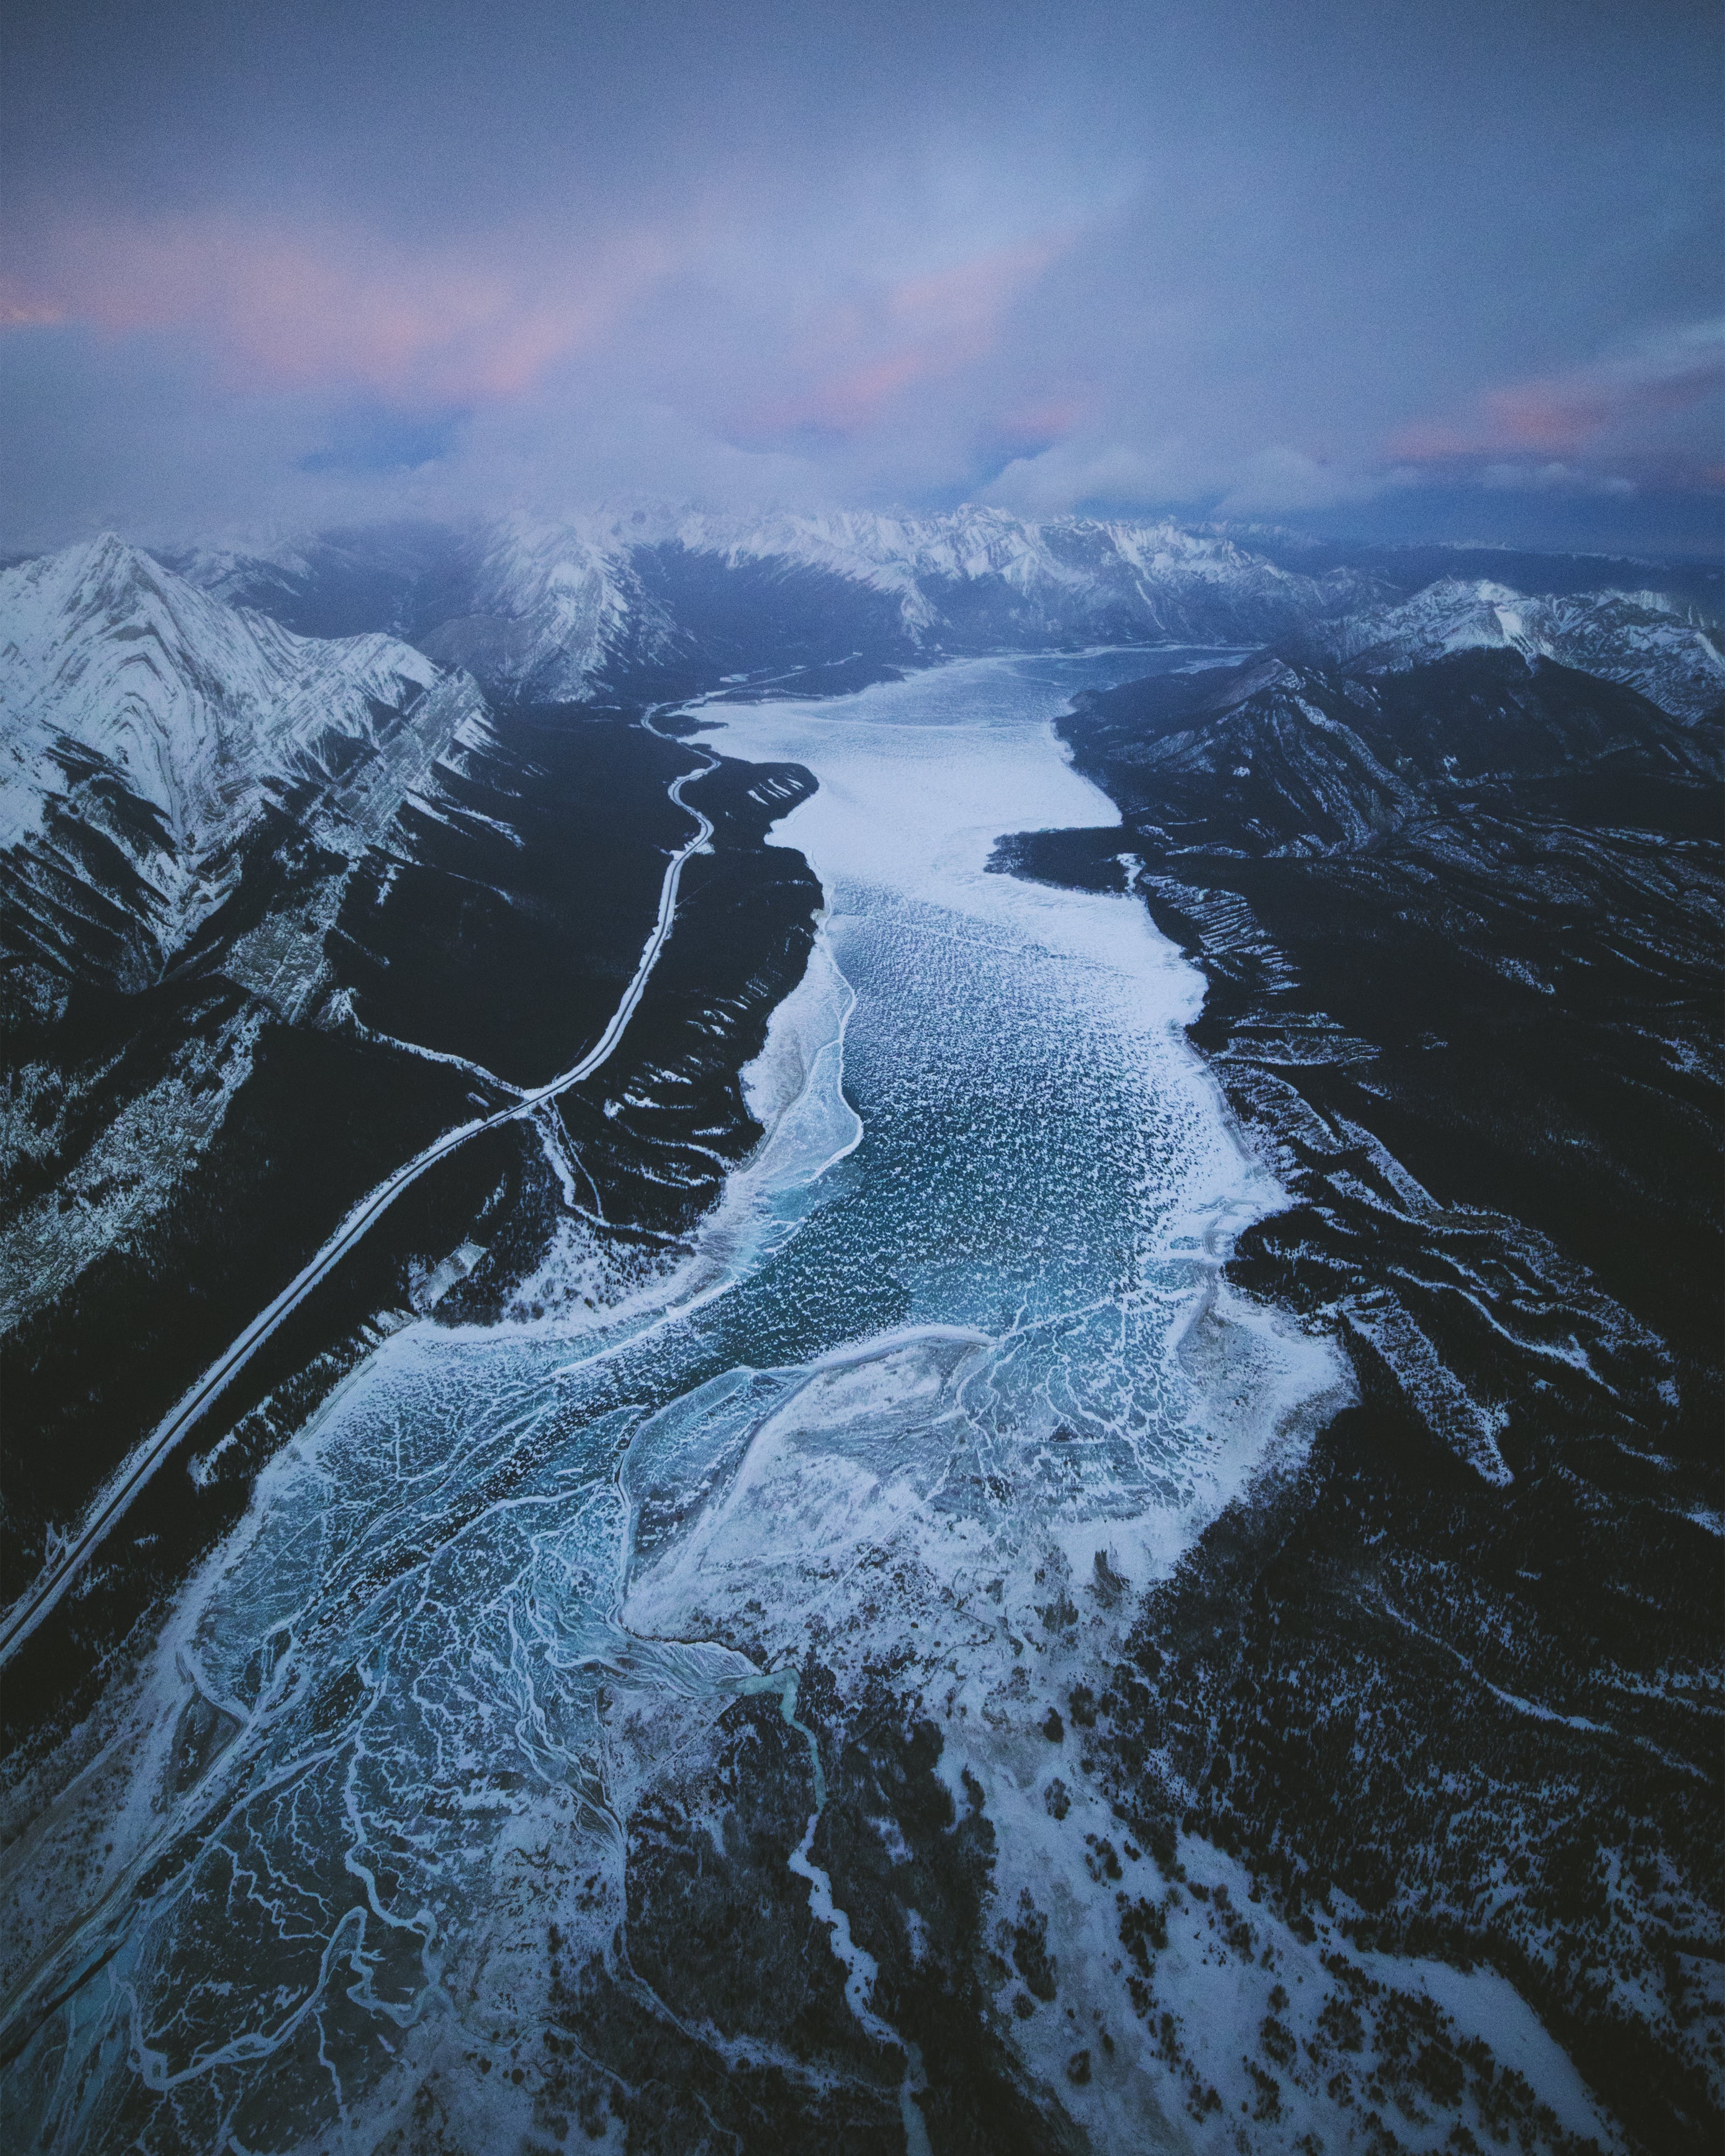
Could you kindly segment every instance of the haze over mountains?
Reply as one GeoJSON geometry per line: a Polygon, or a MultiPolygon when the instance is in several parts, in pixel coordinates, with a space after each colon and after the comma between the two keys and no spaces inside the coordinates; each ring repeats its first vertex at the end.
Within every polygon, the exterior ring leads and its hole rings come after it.
{"type": "Polygon", "coordinates": [[[699,656],[701,593],[688,580],[694,563],[724,573],[723,634],[747,633],[742,593],[752,589],[764,603],[777,586],[780,613],[820,620],[817,593],[850,608],[858,636],[904,657],[1043,639],[1261,634],[1344,608],[1378,588],[1343,571],[1315,579],[1168,522],[1139,526],[1065,519],[1036,526],[998,511],[970,509],[941,516],[782,516],[762,521],[643,507],[562,523],[508,521],[464,533],[432,530],[385,541],[290,542],[262,556],[188,555],[185,572],[222,595],[318,622],[326,582],[346,583],[354,561],[382,562],[402,624],[416,626],[429,647],[474,666],[506,694],[574,693],[610,661],[670,665],[699,656]]]}
{"type": "MultiPolygon", "coordinates": [[[[844,617],[823,618],[819,604],[850,608],[860,650],[913,657],[1046,641],[1276,641],[1345,619],[1323,641],[1343,657],[1386,639],[1400,650],[1455,649],[1510,640],[1484,581],[1431,578],[1431,549],[1399,562],[1393,549],[1355,549],[1356,562],[1328,560],[1316,573],[1297,567],[1301,548],[1263,548],[1165,520],[1143,524],[1067,517],[1035,523],[986,508],[935,516],[781,515],[762,519],[640,506],[556,523],[516,518],[468,528],[404,526],[281,541],[260,552],[192,551],[169,557],[189,579],[234,603],[262,608],[304,633],[328,635],[383,626],[473,671],[498,694],[574,694],[609,664],[700,665],[702,633],[746,639],[752,602],[803,619],[804,635],[833,637],[844,617]],[[706,601],[720,620],[706,624],[696,575],[724,573],[706,601]]],[[[1590,636],[1609,665],[1674,667],[1693,674],[1689,704],[1703,709],[1719,663],[1705,629],[1719,608],[1717,578],[1692,564],[1669,564],[1671,593],[1625,590],[1625,574],[1645,576],[1645,565],[1602,562],[1599,588],[1577,591],[1575,557],[1506,557],[1563,594],[1534,610],[1524,648],[1585,656],[1575,637],[1590,636]]]]}

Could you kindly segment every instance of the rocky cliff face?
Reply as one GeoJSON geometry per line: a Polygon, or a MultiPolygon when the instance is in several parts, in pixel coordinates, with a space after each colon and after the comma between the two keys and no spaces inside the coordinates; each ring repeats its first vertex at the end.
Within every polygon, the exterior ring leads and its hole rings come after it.
{"type": "Polygon", "coordinates": [[[393,809],[483,708],[476,688],[398,640],[376,633],[331,642],[295,635],[266,614],[227,606],[111,534],[0,575],[0,839],[12,932],[51,970],[140,984],[179,949],[236,890],[249,834],[292,797],[328,840],[347,825],[350,850],[393,809]]]}

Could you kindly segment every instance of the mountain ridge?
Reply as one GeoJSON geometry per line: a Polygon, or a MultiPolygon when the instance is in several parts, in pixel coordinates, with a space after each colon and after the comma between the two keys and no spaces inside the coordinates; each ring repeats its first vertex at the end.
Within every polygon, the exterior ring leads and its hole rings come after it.
{"type": "Polygon", "coordinates": [[[165,954],[182,946],[234,887],[236,849],[283,792],[308,788],[373,822],[382,803],[371,798],[388,769],[398,801],[481,710],[477,689],[402,641],[376,633],[336,641],[300,637],[264,612],[229,607],[111,532],[0,575],[0,840],[21,896],[33,889],[50,919],[64,910],[72,883],[111,911],[125,880],[133,910],[165,954]]]}
{"type": "Polygon", "coordinates": [[[1534,596],[1486,579],[1443,579],[1394,606],[1374,608],[1313,629],[1311,644],[1360,676],[1396,672],[1462,649],[1513,649],[1527,659],[1545,658],[1636,688],[1676,716],[1699,719],[1725,702],[1725,660],[1713,636],[1662,593],[1604,588],[1583,595],[1534,596]]]}
{"type": "MultiPolygon", "coordinates": [[[[255,555],[208,550],[182,560],[191,579],[294,618],[295,607],[314,607],[331,575],[372,577],[389,626],[443,663],[468,666],[495,696],[579,701],[644,670],[662,675],[665,690],[716,668],[716,646],[692,622],[711,613],[701,588],[716,567],[732,578],[800,579],[805,613],[827,594],[834,636],[880,664],[914,664],[963,653],[1091,641],[1268,645],[1369,674],[1418,664],[1447,649],[1511,647],[1625,682],[1683,717],[1700,717],[1725,696],[1721,644],[1691,599],[1649,586],[1577,588],[1578,565],[1563,557],[1546,592],[1447,573],[1413,584],[1393,577],[1383,549],[1363,550],[1357,564],[1317,548],[1307,569],[1284,547],[1259,552],[1230,533],[1157,521],[1064,517],[1038,521],[975,506],[931,514],[849,511],[721,515],[685,505],[621,505],[555,518],[511,515],[469,526],[287,539],[255,555]]],[[[783,635],[726,652],[746,673],[771,664],[783,635]]],[[[1538,564],[1507,556],[1519,574],[1538,564]]]]}
{"type": "MultiPolygon", "coordinates": [[[[1312,578],[1168,520],[1142,523],[1068,517],[1037,523],[978,507],[918,516],[857,511],[733,516],[671,505],[588,511],[562,520],[515,516],[489,521],[427,552],[424,595],[407,601],[398,625],[439,660],[470,667],[495,695],[567,698],[588,693],[622,665],[661,660],[679,650],[675,605],[649,592],[648,581],[664,585],[668,557],[829,580],[880,603],[863,629],[884,659],[913,660],[1044,642],[1258,642],[1389,594],[1382,583],[1341,568],[1312,578]]],[[[279,607],[313,579],[317,547],[300,537],[253,556],[210,551],[179,557],[186,574],[239,598],[279,607]]]]}

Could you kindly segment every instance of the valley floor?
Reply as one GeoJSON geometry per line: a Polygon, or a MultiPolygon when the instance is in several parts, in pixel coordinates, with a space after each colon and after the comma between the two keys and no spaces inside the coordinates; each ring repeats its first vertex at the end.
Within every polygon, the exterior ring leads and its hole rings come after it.
{"type": "Polygon", "coordinates": [[[1707,1237],[1686,1166],[1650,1213],[1651,1160],[1711,1158],[1710,1094],[1651,1079],[1688,1033],[1671,965],[1651,1050],[1628,1040],[1626,1005],[1515,987],[1539,919],[1461,918],[1425,856],[1272,861],[1168,846],[1095,711],[1222,654],[1135,652],[966,662],[821,701],[711,700],[645,731],[620,713],[518,712],[343,893],[326,1029],[270,1028],[181,1206],[111,1263],[28,1336],[43,1421],[7,1522],[24,1555],[308,1252],[393,1141],[503,1107],[601,1036],[700,808],[670,929],[613,1055],[556,1101],[475,1139],[403,1199],[160,1475],[8,1672],[16,1767],[4,1858],[6,2123],[48,2150],[1700,2150],[1720,2118],[1717,1466],[1707,1237]],[[1631,1096],[1656,1127],[1642,1147],[1602,1142],[1586,1199],[1523,1132],[1616,1130],[1631,1096]],[[138,1340],[139,1362],[80,1396],[67,1366],[97,1308],[138,1340]],[[248,1108],[261,1081],[321,1104],[319,1121],[248,1108]],[[303,1056],[347,1057],[345,1092],[294,1071],[303,1056]],[[193,1324],[171,1306],[188,1275],[210,1285],[193,1324]]]}

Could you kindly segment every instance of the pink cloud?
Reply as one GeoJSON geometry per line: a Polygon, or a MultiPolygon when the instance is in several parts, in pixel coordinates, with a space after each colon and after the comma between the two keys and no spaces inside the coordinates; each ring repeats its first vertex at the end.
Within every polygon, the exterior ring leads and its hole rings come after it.
{"type": "Polygon", "coordinates": [[[1090,400],[1076,396],[1064,396],[1017,406],[998,422],[995,432],[1006,444],[1048,444],[1067,437],[1090,416],[1090,400]]]}
{"type": "Polygon", "coordinates": [[[1454,422],[1419,422],[1403,429],[1389,444],[1393,456],[1417,464],[1510,455],[1573,458],[1609,445],[1633,454],[1661,419],[1692,407],[1725,382],[1725,325],[1707,324],[1654,341],[1628,355],[1562,374],[1509,384],[1482,393],[1471,413],[1454,422]]]}
{"type": "Polygon", "coordinates": [[[54,302],[36,298],[8,279],[0,283],[0,330],[58,326],[66,319],[64,309],[54,302]]]}
{"type": "Polygon", "coordinates": [[[234,374],[277,386],[355,386],[398,397],[460,402],[507,398],[528,388],[551,364],[601,337],[631,300],[672,265],[673,249],[655,234],[627,234],[581,250],[477,253],[403,247],[362,233],[327,227],[308,232],[226,218],[83,228],[58,235],[51,262],[10,283],[0,321],[9,326],[75,321],[114,333],[187,327],[208,340],[234,374]]]}
{"type": "Polygon", "coordinates": [[[1071,235],[1047,235],[934,271],[902,280],[890,288],[886,296],[886,313],[892,321],[937,334],[951,335],[967,330],[990,336],[1001,314],[1024,288],[1036,281],[1071,244],[1071,235]]]}
{"type": "Polygon", "coordinates": [[[799,391],[762,405],[752,416],[752,427],[768,433],[810,424],[845,434],[858,434],[875,424],[889,403],[917,385],[957,372],[995,350],[1005,312],[1072,244],[1070,234],[1045,237],[967,259],[940,270],[907,277],[826,311],[806,332],[793,357],[814,380],[799,391]]]}

